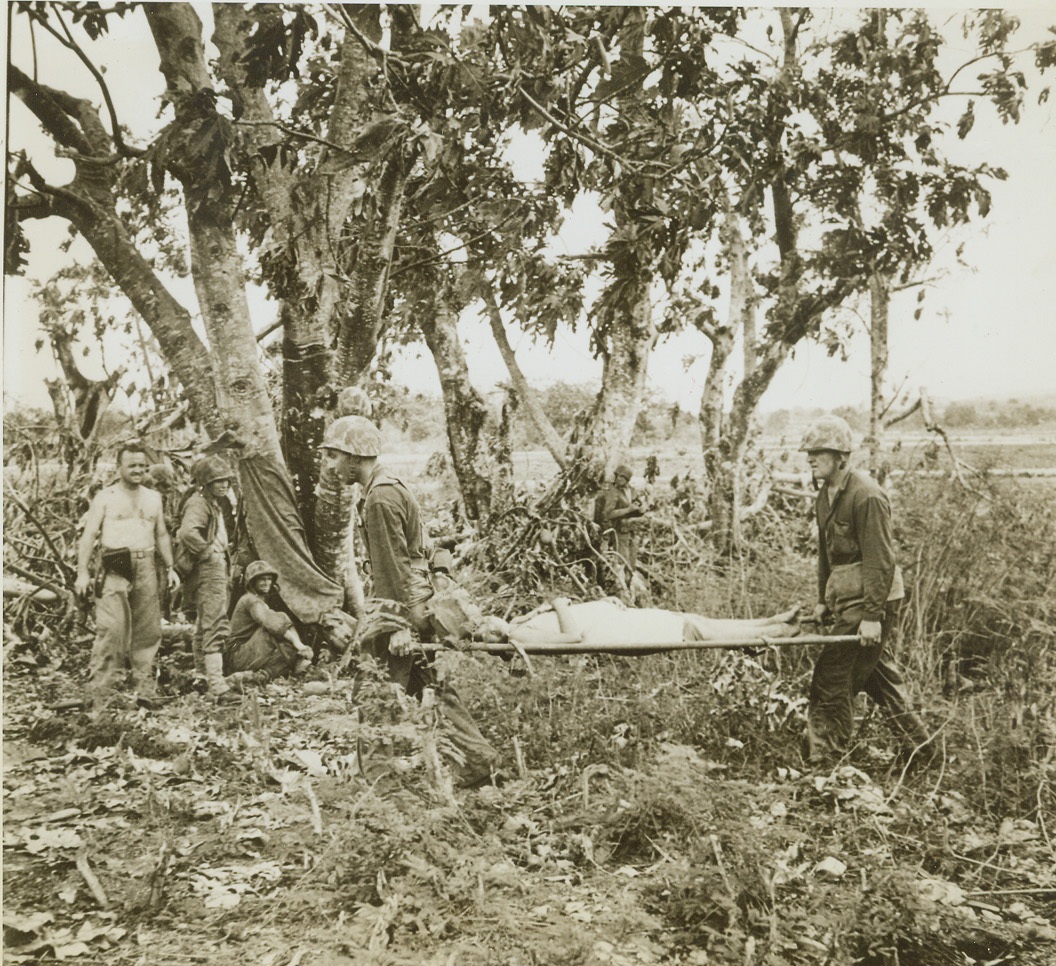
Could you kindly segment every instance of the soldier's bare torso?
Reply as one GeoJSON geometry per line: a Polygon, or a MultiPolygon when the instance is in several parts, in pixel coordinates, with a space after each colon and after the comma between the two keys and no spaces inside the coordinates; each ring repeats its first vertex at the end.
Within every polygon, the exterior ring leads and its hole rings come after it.
{"type": "Polygon", "coordinates": [[[161,497],[157,492],[145,487],[130,488],[118,483],[105,488],[95,498],[101,502],[102,518],[100,542],[104,549],[150,550],[154,548],[157,521],[162,512],[161,497]]]}

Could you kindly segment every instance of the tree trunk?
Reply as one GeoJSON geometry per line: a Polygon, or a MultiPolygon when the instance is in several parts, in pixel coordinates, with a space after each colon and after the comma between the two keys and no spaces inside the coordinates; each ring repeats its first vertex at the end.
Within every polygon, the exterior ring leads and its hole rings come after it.
{"type": "Polygon", "coordinates": [[[216,370],[218,404],[224,415],[224,424],[246,447],[248,452],[263,452],[282,460],[274,412],[269,398],[250,317],[242,266],[233,225],[228,218],[217,219],[215,209],[206,215],[190,215],[189,221],[192,272],[216,370]]]}
{"type": "MultiPolygon", "coordinates": [[[[298,176],[277,157],[269,164],[261,155],[252,168],[253,181],[265,210],[275,245],[289,262],[284,289],[272,291],[279,298],[283,335],[283,382],[282,441],[310,546],[322,560],[339,560],[342,528],[347,524],[347,501],[333,500],[332,486],[321,487],[329,504],[318,512],[316,485],[321,469],[319,445],[324,434],[333,393],[334,355],[330,348],[338,325],[336,314],[349,297],[349,283],[343,280],[348,244],[343,240],[344,228],[359,192],[361,173],[357,166],[332,163],[343,159],[339,152],[310,145],[304,150],[316,152],[314,172],[298,176]],[[334,527],[343,512],[345,524],[334,527]]],[[[285,137],[273,124],[275,117],[263,90],[247,84],[244,56],[254,28],[277,14],[268,6],[245,9],[239,4],[214,5],[214,42],[220,52],[218,71],[230,87],[241,94],[246,135],[257,149],[278,143],[285,137]]],[[[368,80],[378,69],[358,41],[348,38],[338,56],[334,100],[329,116],[327,141],[350,148],[366,116],[368,80]]],[[[380,39],[379,8],[365,5],[348,10],[363,34],[374,40],[380,39]]]]}
{"type": "Polygon", "coordinates": [[[455,472],[458,479],[467,518],[475,523],[486,520],[494,510],[496,466],[488,444],[489,414],[484,400],[470,382],[467,364],[457,330],[457,314],[441,295],[437,299],[434,311],[422,313],[419,325],[436,364],[443,395],[449,445],[455,472]]]}
{"type": "Polygon", "coordinates": [[[385,161],[376,191],[376,212],[360,236],[348,302],[338,327],[338,350],[336,364],[339,386],[355,386],[367,373],[375,355],[382,328],[385,298],[396,237],[402,213],[404,188],[414,161],[414,156],[397,146],[393,148],[385,161]]]}
{"type": "Polygon", "coordinates": [[[738,214],[727,204],[726,222],[724,226],[730,267],[730,283],[731,289],[730,318],[732,322],[740,325],[742,341],[743,369],[746,378],[755,371],[758,349],[758,337],[755,314],[755,301],[749,265],[749,257],[738,214]]]}
{"type": "MultiPolygon", "coordinates": [[[[624,459],[639,414],[650,357],[659,335],[652,316],[651,286],[658,258],[654,243],[639,234],[640,209],[653,203],[654,180],[646,175],[625,176],[618,182],[612,209],[616,230],[609,246],[613,281],[602,299],[594,338],[603,360],[602,385],[589,424],[577,442],[569,464],[573,467],[569,480],[571,491],[589,495],[600,485],[616,463],[624,459]]],[[[646,18],[644,8],[629,6],[619,31],[620,60],[634,73],[643,56],[646,18]]],[[[631,118],[646,109],[642,78],[623,88],[615,97],[619,113],[631,118]]]]}
{"type": "Polygon", "coordinates": [[[874,476],[880,476],[884,404],[883,391],[887,373],[890,291],[888,279],[875,270],[869,279],[871,311],[870,344],[871,348],[870,397],[870,436],[869,440],[870,470],[874,476]]]}
{"type": "Polygon", "coordinates": [[[727,541],[731,528],[730,516],[733,504],[728,497],[732,492],[732,484],[727,469],[731,457],[727,450],[728,438],[726,431],[724,388],[727,364],[734,348],[734,329],[729,326],[716,326],[703,329],[711,341],[712,352],[702,394],[698,418],[701,432],[703,463],[709,486],[709,511],[713,533],[719,534],[720,543],[727,541]]]}
{"type": "Polygon", "coordinates": [[[529,384],[517,361],[515,353],[508,339],[498,303],[489,287],[484,298],[492,333],[508,371],[519,401],[524,407],[532,423],[540,434],[548,450],[562,472],[567,469],[566,443],[557,432],[541,406],[536,392],[529,384]]]}
{"type": "MultiPolygon", "coordinates": [[[[224,429],[233,433],[249,452],[263,452],[281,460],[278,432],[264,377],[249,311],[242,260],[237,248],[233,216],[233,190],[230,186],[225,196],[195,207],[187,205],[193,279],[214,362],[218,406],[223,415],[224,429]]],[[[191,93],[211,86],[205,63],[201,21],[188,4],[146,4],[148,21],[160,55],[160,68],[171,90],[191,93]]],[[[200,172],[191,165],[181,165],[178,170],[188,199],[199,185],[200,172]]]]}
{"type": "Polygon", "coordinates": [[[639,278],[624,287],[626,309],[618,323],[610,326],[604,338],[602,384],[587,426],[577,439],[570,441],[574,454],[568,460],[571,469],[569,491],[582,495],[592,493],[602,482],[616,464],[625,459],[640,409],[646,381],[649,361],[658,337],[657,329],[653,323],[649,279],[639,278]]]}
{"type": "Polygon", "coordinates": [[[740,541],[740,508],[743,501],[743,484],[740,464],[744,443],[731,434],[733,417],[727,418],[725,414],[724,385],[727,363],[733,352],[737,332],[743,337],[744,381],[754,378],[757,370],[758,350],[755,328],[755,304],[748,255],[738,215],[727,198],[722,238],[726,246],[730,273],[730,296],[727,325],[723,326],[698,325],[711,341],[712,353],[701,401],[700,416],[704,466],[709,482],[709,510],[713,543],[724,553],[738,546],[740,541]]]}
{"type": "Polygon", "coordinates": [[[738,550],[744,541],[741,529],[744,488],[743,460],[748,444],[752,420],[762,397],[772,381],[774,376],[788,357],[790,346],[778,341],[767,345],[759,357],[755,371],[741,382],[735,391],[729,419],[725,452],[729,454],[728,464],[730,476],[730,527],[728,544],[724,545],[723,550],[738,550]]]}
{"type": "MultiPolygon", "coordinates": [[[[209,365],[202,365],[208,353],[194,331],[189,313],[169,292],[135,244],[117,210],[116,167],[77,159],[75,180],[60,188],[49,185],[28,165],[27,176],[42,198],[18,216],[36,218],[54,215],[66,219],[79,230],[107,272],[149,326],[185,395],[194,418],[204,423],[213,432],[220,424],[209,365]]],[[[36,83],[12,65],[8,72],[9,87],[37,117],[54,143],[88,157],[111,156],[114,146],[91,103],[36,83]]]]}

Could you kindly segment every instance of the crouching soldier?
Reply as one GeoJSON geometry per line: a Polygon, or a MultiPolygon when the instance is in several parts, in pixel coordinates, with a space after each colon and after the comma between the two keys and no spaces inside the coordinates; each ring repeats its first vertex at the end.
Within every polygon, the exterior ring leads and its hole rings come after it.
{"type": "Polygon", "coordinates": [[[289,616],[268,606],[267,597],[277,585],[278,572],[265,561],[257,560],[248,565],[245,576],[246,591],[239,600],[232,615],[227,649],[224,658],[224,667],[228,683],[238,691],[249,685],[263,685],[277,678],[303,672],[311,664],[313,653],[301,640],[289,616]]]}
{"type": "MultiPolygon", "coordinates": [[[[419,506],[409,489],[378,462],[382,443],[377,427],[366,417],[351,415],[338,418],[329,427],[322,442],[327,470],[344,484],[359,483],[364,493],[356,517],[370,570],[373,596],[395,602],[408,612],[409,621],[427,645],[432,638],[426,604],[434,592],[430,581],[419,506]]],[[[451,684],[439,681],[430,650],[424,652],[412,646],[410,631],[394,633],[374,649],[374,654],[387,668],[390,680],[418,699],[428,687],[436,692],[442,721],[446,724],[447,735],[465,760],[458,767],[458,782],[466,788],[489,780],[498,754],[482,734],[451,684]]]]}

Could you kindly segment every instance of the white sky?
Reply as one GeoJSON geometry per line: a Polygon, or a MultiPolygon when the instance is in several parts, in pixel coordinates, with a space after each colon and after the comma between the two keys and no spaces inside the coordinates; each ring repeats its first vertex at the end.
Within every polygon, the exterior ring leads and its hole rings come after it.
{"type": "MultiPolygon", "coordinates": [[[[1056,98],[1037,106],[1037,84],[1032,84],[1022,122],[1004,127],[977,103],[978,120],[964,147],[963,161],[983,159],[1010,172],[1008,182],[992,182],[993,206],[990,218],[961,230],[947,247],[948,272],[927,292],[921,319],[915,323],[916,290],[896,297],[891,311],[890,382],[924,387],[939,399],[996,396],[1024,397],[1056,392],[1051,360],[1056,359],[1056,135],[1056,98]],[[952,251],[963,240],[968,268],[953,265],[952,251]]],[[[800,346],[764,398],[763,409],[864,404],[868,398],[869,352],[862,326],[845,363],[829,357],[814,344],[800,346]]],[[[163,86],[156,68],[157,56],[140,13],[115,24],[107,52],[111,87],[120,115],[137,131],[155,125],[156,100],[163,86]],[[135,83],[119,82],[124,73],[135,83]]],[[[56,371],[47,349],[35,353],[36,309],[25,280],[8,278],[4,290],[4,398],[45,407],[49,403],[42,380],[56,371]]],[[[696,410],[707,363],[708,343],[699,333],[685,333],[660,345],[651,364],[651,388],[689,410],[696,410]],[[682,364],[687,355],[699,358],[687,372],[682,364]]],[[[563,331],[552,351],[524,339],[514,348],[531,383],[541,386],[557,380],[577,382],[600,378],[600,363],[589,354],[586,334],[563,331]]],[[[466,317],[461,324],[473,380],[484,391],[508,377],[485,324],[466,317]]],[[[59,243],[65,236],[65,224],[53,219],[28,225],[32,243],[30,266],[37,277],[47,277],[60,263],[59,243]]],[[[42,80],[96,97],[97,89],[81,65],[64,63],[61,71],[53,67],[66,58],[49,51],[37,31],[42,80]]],[[[415,390],[439,393],[435,368],[427,353],[405,352],[396,376],[415,390]]],[[[560,241],[569,252],[584,251],[599,237],[600,213],[583,204],[580,213],[568,223],[560,241]]],[[[1055,2],[1014,11],[1024,20],[1023,41],[1039,39],[1046,24],[1056,24],[1055,2]]],[[[14,100],[10,121],[17,148],[38,125],[21,104],[14,100]]],[[[252,301],[258,330],[274,317],[274,308],[257,295],[252,301]]],[[[32,64],[15,18],[14,61],[27,70],[32,64]]],[[[174,295],[194,307],[193,287],[186,280],[173,283],[174,295]]],[[[61,183],[65,161],[39,165],[46,175],[61,183]]],[[[86,374],[101,375],[98,358],[85,359],[86,374]]],[[[121,347],[110,348],[110,366],[120,363],[121,347]]]]}

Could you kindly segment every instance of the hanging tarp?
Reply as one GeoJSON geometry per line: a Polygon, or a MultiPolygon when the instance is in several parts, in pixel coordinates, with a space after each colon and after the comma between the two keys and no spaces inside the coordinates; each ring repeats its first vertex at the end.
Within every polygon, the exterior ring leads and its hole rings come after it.
{"type": "Polygon", "coordinates": [[[280,591],[285,604],[299,621],[308,624],[318,623],[323,615],[343,606],[344,589],[319,570],[309,552],[304,528],[299,515],[295,496],[286,467],[274,457],[260,454],[240,460],[240,479],[248,534],[259,557],[276,567],[280,575],[280,591]]]}

